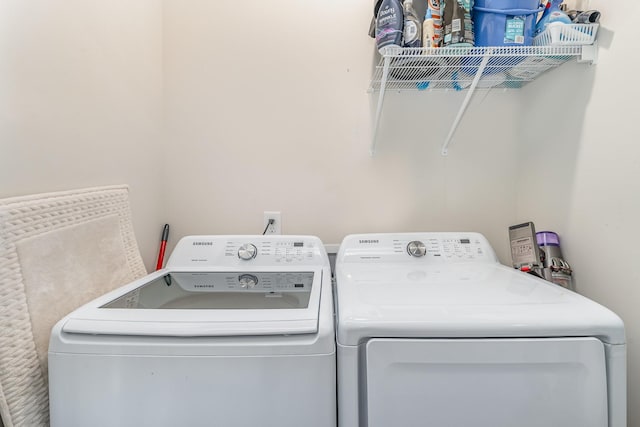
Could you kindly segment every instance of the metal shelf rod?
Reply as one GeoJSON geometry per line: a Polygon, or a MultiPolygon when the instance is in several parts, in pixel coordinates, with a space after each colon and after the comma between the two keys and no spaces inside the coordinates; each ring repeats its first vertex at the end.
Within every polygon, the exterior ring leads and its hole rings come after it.
{"type": "Polygon", "coordinates": [[[383,68],[383,72],[380,90],[379,93],[374,125],[374,130],[370,150],[370,154],[372,157],[375,155],[377,139],[377,136],[379,128],[380,119],[383,107],[386,85],[387,83],[391,58],[390,56],[385,56],[384,61],[383,68]]]}
{"type": "Polygon", "coordinates": [[[480,79],[491,55],[490,49],[484,56],[480,65],[475,75],[470,87],[454,121],[442,147],[441,152],[442,156],[447,156],[448,152],[448,146],[463,116],[474,93],[480,79]]]}

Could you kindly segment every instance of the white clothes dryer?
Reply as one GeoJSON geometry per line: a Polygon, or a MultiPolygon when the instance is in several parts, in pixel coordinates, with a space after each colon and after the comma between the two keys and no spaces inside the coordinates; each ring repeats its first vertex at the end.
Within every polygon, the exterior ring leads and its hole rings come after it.
{"type": "Polygon", "coordinates": [[[53,328],[49,348],[49,375],[51,427],[119,426],[257,426],[324,427],[336,425],[335,341],[331,276],[328,258],[320,239],[308,236],[192,236],[181,239],[167,263],[167,267],[99,298],[68,315],[53,328]]]}
{"type": "Polygon", "coordinates": [[[336,262],[338,384],[339,427],[437,426],[458,427],[567,427],[626,427],[626,351],[624,327],[620,318],[604,307],[571,291],[500,264],[487,240],[478,233],[404,233],[352,235],[344,238],[336,262]]]}

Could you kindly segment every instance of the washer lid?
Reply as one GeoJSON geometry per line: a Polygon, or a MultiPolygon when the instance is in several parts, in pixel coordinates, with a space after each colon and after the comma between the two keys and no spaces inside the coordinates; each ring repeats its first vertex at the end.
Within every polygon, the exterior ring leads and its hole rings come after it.
{"type": "Polygon", "coordinates": [[[337,266],[337,302],[338,312],[337,339],[341,345],[356,345],[372,337],[448,337],[564,337],[595,336],[608,343],[620,344],[625,342],[623,322],[614,313],[594,302],[564,288],[499,264],[470,262],[445,265],[434,265],[379,263],[345,263],[337,266]]]}
{"type": "Polygon", "coordinates": [[[323,269],[311,269],[303,267],[286,271],[275,270],[238,272],[220,271],[164,271],[155,273],[93,301],[71,314],[63,327],[63,331],[68,333],[169,336],[213,336],[295,334],[317,333],[318,329],[318,316],[323,269]]]}

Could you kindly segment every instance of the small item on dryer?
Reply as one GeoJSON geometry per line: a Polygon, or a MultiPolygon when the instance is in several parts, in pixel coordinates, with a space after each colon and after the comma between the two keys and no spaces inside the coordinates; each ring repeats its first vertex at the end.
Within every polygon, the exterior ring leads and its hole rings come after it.
{"type": "Polygon", "coordinates": [[[537,243],[540,249],[543,264],[542,275],[547,280],[569,289],[574,290],[572,278],[572,270],[569,264],[565,261],[560,248],[559,238],[557,233],[550,231],[544,231],[536,233],[537,243]]]}
{"type": "Polygon", "coordinates": [[[560,247],[558,234],[551,231],[536,232],[533,221],[509,227],[509,234],[513,267],[527,273],[536,275],[546,280],[571,290],[574,290],[572,279],[572,270],[570,266],[564,259],[560,247]]]}
{"type": "Polygon", "coordinates": [[[513,267],[528,272],[534,272],[541,269],[540,254],[536,239],[535,227],[532,221],[520,224],[509,227],[509,235],[513,267]]]}

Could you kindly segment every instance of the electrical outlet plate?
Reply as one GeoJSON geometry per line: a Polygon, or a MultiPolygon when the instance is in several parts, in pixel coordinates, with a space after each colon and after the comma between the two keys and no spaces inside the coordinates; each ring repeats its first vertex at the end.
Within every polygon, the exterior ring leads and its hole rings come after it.
{"type": "Polygon", "coordinates": [[[266,230],[265,235],[275,234],[279,235],[282,234],[282,230],[281,213],[278,211],[264,211],[263,218],[263,230],[267,229],[266,230]],[[274,219],[274,223],[266,227],[270,219],[274,219]]]}

